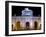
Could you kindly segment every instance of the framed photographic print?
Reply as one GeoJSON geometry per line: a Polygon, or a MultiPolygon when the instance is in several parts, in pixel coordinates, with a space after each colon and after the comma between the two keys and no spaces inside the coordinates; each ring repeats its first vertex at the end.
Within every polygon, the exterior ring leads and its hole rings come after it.
{"type": "Polygon", "coordinates": [[[41,3],[31,2],[26,2],[12,1],[6,1],[5,4],[5,16],[6,20],[5,24],[6,22],[5,27],[5,34],[6,36],[10,36],[23,35],[27,35],[40,34],[44,34],[45,32],[45,3],[41,3]]]}

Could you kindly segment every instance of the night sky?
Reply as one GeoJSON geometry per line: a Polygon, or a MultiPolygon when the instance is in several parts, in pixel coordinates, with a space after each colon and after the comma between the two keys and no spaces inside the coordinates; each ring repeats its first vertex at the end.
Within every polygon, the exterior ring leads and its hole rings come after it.
{"type": "Polygon", "coordinates": [[[23,12],[21,11],[25,9],[23,8],[28,8],[32,10],[33,12],[33,16],[41,16],[41,7],[34,7],[22,6],[12,6],[12,16],[16,15],[17,16],[21,16],[23,14],[20,12],[23,12]]]}

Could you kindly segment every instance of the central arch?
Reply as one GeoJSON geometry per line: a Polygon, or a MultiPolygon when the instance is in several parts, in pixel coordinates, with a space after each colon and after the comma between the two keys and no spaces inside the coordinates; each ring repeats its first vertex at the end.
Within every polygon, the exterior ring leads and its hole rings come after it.
{"type": "Polygon", "coordinates": [[[28,22],[26,22],[26,29],[29,30],[29,27],[30,23],[28,22]]]}

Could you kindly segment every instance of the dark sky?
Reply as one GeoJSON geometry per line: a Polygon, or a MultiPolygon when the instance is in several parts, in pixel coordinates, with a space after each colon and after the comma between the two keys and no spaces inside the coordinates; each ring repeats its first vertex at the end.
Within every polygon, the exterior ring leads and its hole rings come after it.
{"type": "Polygon", "coordinates": [[[32,10],[33,12],[33,16],[41,16],[41,7],[34,7],[22,6],[12,6],[12,16],[16,15],[17,16],[21,16],[22,13],[20,12],[25,9],[23,8],[28,8],[32,10]]]}

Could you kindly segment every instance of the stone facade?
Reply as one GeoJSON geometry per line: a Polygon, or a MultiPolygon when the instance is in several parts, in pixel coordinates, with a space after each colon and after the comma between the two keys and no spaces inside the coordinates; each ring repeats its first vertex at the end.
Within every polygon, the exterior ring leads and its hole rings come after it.
{"type": "Polygon", "coordinates": [[[34,23],[36,20],[37,24],[37,29],[41,28],[40,27],[41,22],[41,18],[39,17],[34,17],[26,16],[28,17],[24,16],[26,17],[22,16],[24,17],[13,17],[12,19],[12,23],[16,29],[16,22],[20,21],[20,25],[22,28],[23,30],[26,26],[26,22],[27,22],[31,23],[29,25],[29,29],[34,29],[35,24],[34,23]]]}

